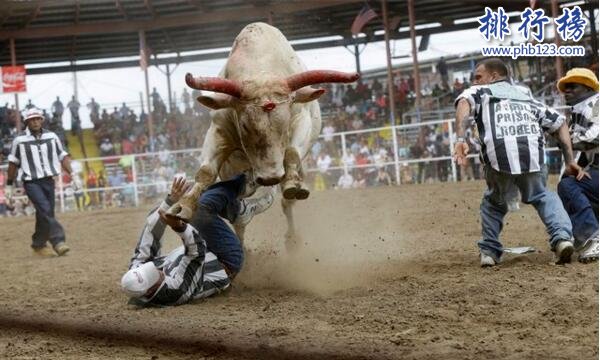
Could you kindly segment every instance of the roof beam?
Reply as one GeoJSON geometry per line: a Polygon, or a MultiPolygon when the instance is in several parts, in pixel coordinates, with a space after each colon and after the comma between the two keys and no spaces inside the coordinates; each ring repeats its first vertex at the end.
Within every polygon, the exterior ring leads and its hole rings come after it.
{"type": "MultiPolygon", "coordinates": [[[[139,66],[139,60],[125,60],[105,63],[85,64],[80,64],[38,68],[26,69],[28,75],[65,72],[78,71],[107,69],[139,66]]],[[[223,59],[228,57],[230,51],[208,53],[182,56],[178,57],[151,58],[148,65],[159,65],[206,60],[223,59]]],[[[306,43],[293,45],[293,49],[297,51],[340,46],[353,45],[355,40],[351,38],[346,38],[341,40],[327,40],[314,43],[306,43]]],[[[447,27],[441,27],[421,29],[416,31],[416,36],[421,36],[427,34],[433,34],[443,32],[471,29],[473,25],[472,23],[467,23],[453,26],[449,31],[447,27]]],[[[410,37],[409,31],[391,33],[391,39],[405,39],[410,37]]],[[[376,42],[384,40],[384,35],[374,35],[369,41],[376,42]]],[[[358,38],[358,44],[363,44],[367,42],[367,38],[358,38]]]]}
{"type": "Polygon", "coordinates": [[[144,0],[144,4],[146,8],[150,14],[152,18],[152,19],[156,19],[157,15],[152,4],[152,1],[150,0],[144,0]]]}
{"type": "Polygon", "coordinates": [[[74,22],[76,25],[79,24],[80,12],[80,5],[79,0],[76,0],[75,5],[76,5],[75,10],[75,17],[74,22]]]}
{"type": "MultiPolygon", "coordinates": [[[[259,8],[252,8],[218,11],[213,11],[209,13],[196,13],[165,17],[161,17],[151,20],[117,21],[108,21],[103,23],[85,24],[80,24],[68,26],[53,26],[15,30],[8,30],[0,31],[0,39],[8,39],[12,38],[21,39],[48,38],[66,36],[76,36],[86,34],[106,34],[110,33],[146,31],[167,28],[172,28],[213,23],[230,22],[242,22],[264,18],[269,11],[278,14],[288,14],[300,11],[307,11],[344,4],[361,2],[363,0],[330,0],[326,1],[312,0],[306,0],[302,2],[287,2],[275,3],[269,7],[259,8]]],[[[117,0],[117,8],[121,2],[117,0]]]]}
{"type": "Polygon", "coordinates": [[[129,18],[120,0],[115,0],[115,4],[117,8],[121,14],[124,18],[125,20],[129,20],[129,18]]]}
{"type": "Polygon", "coordinates": [[[187,0],[188,4],[192,6],[198,10],[205,11],[205,8],[203,4],[198,0],[187,0]]]}
{"type": "Polygon", "coordinates": [[[36,19],[40,12],[41,6],[41,4],[38,4],[35,9],[22,27],[23,28],[28,28],[31,23],[36,19]]]}
{"type": "Polygon", "coordinates": [[[13,8],[9,6],[5,14],[0,21],[0,27],[3,26],[6,21],[12,14],[13,8]]]}

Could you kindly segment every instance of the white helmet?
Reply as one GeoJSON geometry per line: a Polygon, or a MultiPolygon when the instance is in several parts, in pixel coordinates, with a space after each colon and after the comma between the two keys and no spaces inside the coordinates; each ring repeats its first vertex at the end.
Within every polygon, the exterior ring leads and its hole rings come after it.
{"type": "Polygon", "coordinates": [[[23,120],[26,121],[33,118],[39,118],[37,117],[44,119],[44,115],[42,111],[36,108],[32,108],[25,111],[24,118],[23,120]]]}
{"type": "Polygon", "coordinates": [[[144,296],[152,286],[154,286],[160,278],[160,270],[158,270],[152,261],[145,263],[138,267],[130,270],[124,274],[121,280],[121,285],[122,289],[128,296],[138,298],[144,296]]]}

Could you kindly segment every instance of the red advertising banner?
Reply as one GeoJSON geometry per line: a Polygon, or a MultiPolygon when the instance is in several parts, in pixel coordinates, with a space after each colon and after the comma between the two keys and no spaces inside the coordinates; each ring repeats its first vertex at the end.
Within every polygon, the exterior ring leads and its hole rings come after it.
{"type": "Polygon", "coordinates": [[[26,92],[26,73],[25,66],[22,65],[18,66],[1,66],[2,88],[2,93],[9,93],[26,92]]]}

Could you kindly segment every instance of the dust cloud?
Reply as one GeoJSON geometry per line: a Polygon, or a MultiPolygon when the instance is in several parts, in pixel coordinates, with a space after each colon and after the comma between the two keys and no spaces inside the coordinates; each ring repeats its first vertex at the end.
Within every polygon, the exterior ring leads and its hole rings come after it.
{"type": "Polygon", "coordinates": [[[323,296],[331,295],[337,291],[359,286],[367,288],[371,281],[392,271],[391,265],[405,254],[407,247],[393,206],[387,205],[389,212],[374,211],[376,207],[368,198],[359,198],[355,201],[348,201],[344,191],[337,191],[326,194],[314,194],[306,201],[296,203],[294,207],[294,216],[296,227],[296,236],[287,243],[285,235],[287,227],[285,218],[282,212],[279,197],[268,211],[256,217],[247,229],[245,246],[247,250],[244,268],[237,279],[241,284],[254,288],[276,288],[308,292],[323,296]]]}

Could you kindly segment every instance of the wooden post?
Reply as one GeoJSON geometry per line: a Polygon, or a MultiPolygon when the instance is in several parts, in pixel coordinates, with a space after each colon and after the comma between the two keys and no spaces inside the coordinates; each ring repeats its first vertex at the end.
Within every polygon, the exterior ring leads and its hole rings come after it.
{"type": "MultiPolygon", "coordinates": [[[[18,93],[14,93],[15,102],[16,118],[16,122],[15,126],[17,131],[17,135],[21,130],[21,119],[18,93]]],[[[11,38],[9,42],[10,42],[11,62],[12,66],[16,66],[17,65],[16,60],[16,56],[15,43],[14,38],[11,38]]]]}
{"type": "Polygon", "coordinates": [[[411,43],[413,62],[413,68],[414,86],[416,95],[415,102],[415,106],[418,110],[420,106],[421,96],[421,88],[419,71],[417,54],[416,37],[415,23],[414,6],[414,0],[408,0],[408,4],[409,24],[410,29],[411,43]]]}
{"type": "MultiPolygon", "coordinates": [[[[557,81],[564,75],[563,72],[563,62],[562,57],[558,56],[555,56],[556,81],[557,81]]],[[[552,0],[551,4],[552,16],[555,20],[558,16],[559,18],[558,9],[558,0],[552,0]]],[[[554,38],[557,49],[561,44],[560,36],[557,31],[555,34],[554,38]]]]}
{"type": "Polygon", "coordinates": [[[173,106],[171,88],[171,76],[170,67],[168,63],[166,65],[166,76],[167,80],[168,96],[169,108],[169,112],[173,113],[173,106]]]}
{"type": "Polygon", "coordinates": [[[393,78],[392,69],[390,48],[389,43],[389,29],[387,9],[387,0],[382,0],[382,6],[384,30],[384,35],[386,51],[387,71],[388,94],[388,98],[390,115],[390,122],[393,127],[396,123],[395,96],[393,78]]]}
{"type": "Polygon", "coordinates": [[[360,61],[360,54],[357,40],[355,37],[354,50],[355,60],[356,68],[356,72],[360,74],[361,74],[360,61]]]}
{"type": "Polygon", "coordinates": [[[149,59],[147,52],[145,34],[144,30],[139,30],[140,46],[143,51],[139,52],[147,58],[142,60],[146,62],[146,65],[142,67],[144,72],[146,97],[147,107],[148,129],[149,133],[149,140],[150,150],[153,151],[154,137],[153,120],[151,107],[149,87],[148,73],[147,69],[149,64],[147,62],[149,59]]]}

